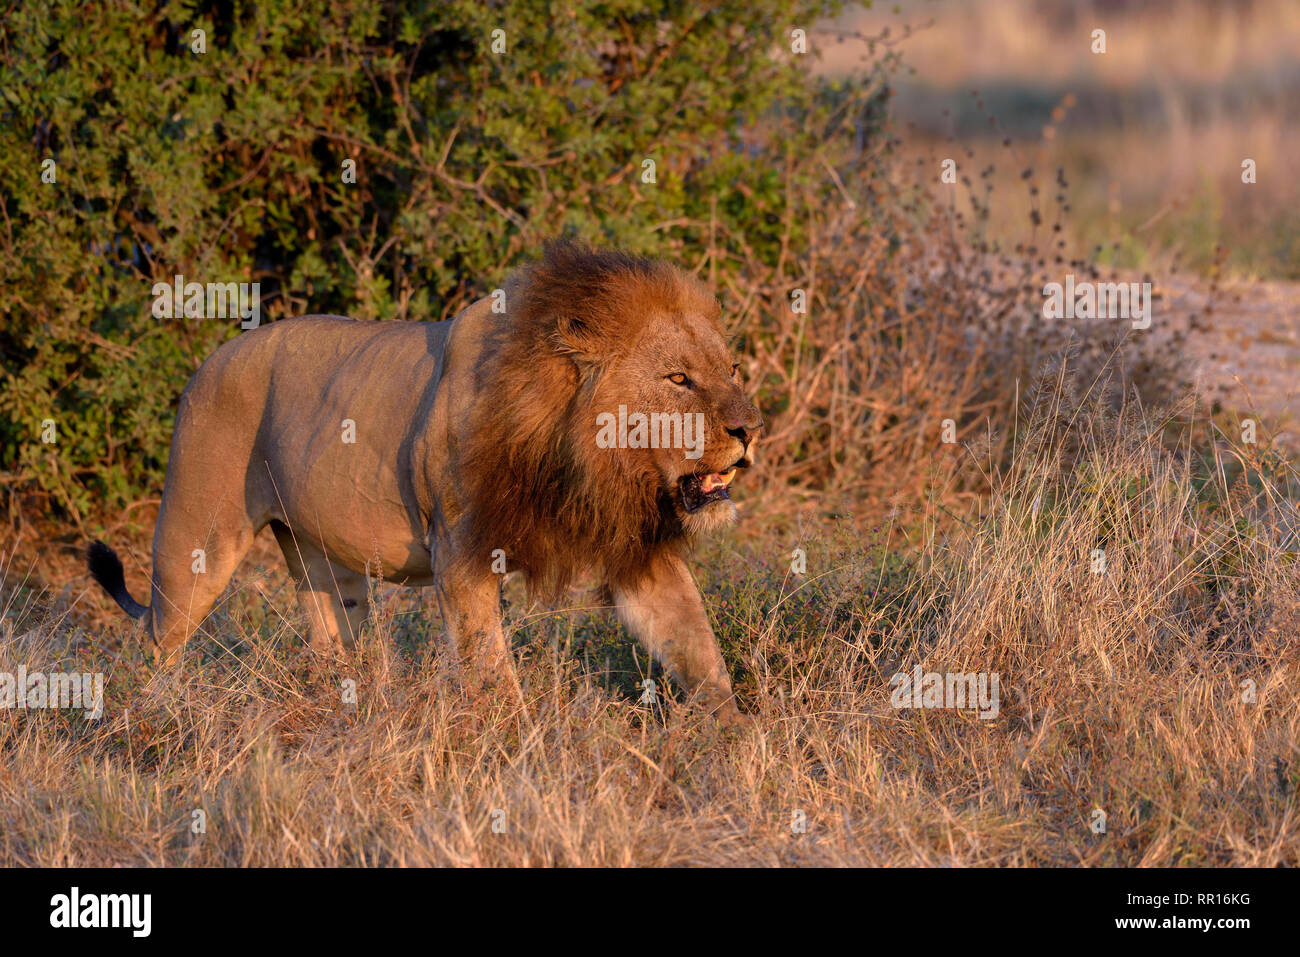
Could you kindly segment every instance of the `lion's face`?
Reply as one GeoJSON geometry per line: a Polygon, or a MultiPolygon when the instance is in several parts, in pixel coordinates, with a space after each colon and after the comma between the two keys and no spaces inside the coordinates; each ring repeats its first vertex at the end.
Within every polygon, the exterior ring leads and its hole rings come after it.
{"type": "Polygon", "coordinates": [[[599,419],[607,427],[599,442],[608,454],[626,456],[628,471],[656,484],[660,503],[674,511],[683,528],[695,535],[734,521],[737,512],[728,492],[739,471],[751,465],[758,431],[763,427],[760,412],[741,390],[738,364],[715,321],[703,312],[689,312],[654,317],[607,367],[594,396],[594,405],[607,413],[599,419]]]}
{"type": "Polygon", "coordinates": [[[507,311],[491,313],[485,343],[468,381],[482,385],[456,455],[460,466],[459,493],[469,516],[464,537],[482,549],[501,548],[540,590],[555,597],[582,569],[601,566],[609,580],[630,587],[687,539],[733,521],[737,512],[729,494],[739,471],[750,464],[762,417],[741,390],[735,358],[723,337],[720,302],[700,280],[666,263],[560,243],[549,247],[543,259],[514,274],[504,288],[507,311]]]}

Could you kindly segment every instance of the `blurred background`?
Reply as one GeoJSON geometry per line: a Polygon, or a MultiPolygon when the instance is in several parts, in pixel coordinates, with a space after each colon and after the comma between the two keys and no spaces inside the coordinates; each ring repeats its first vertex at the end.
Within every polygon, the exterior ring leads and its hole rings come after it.
{"type": "Polygon", "coordinates": [[[1031,196],[1016,187],[1022,167],[1063,168],[1070,185],[1067,236],[1080,249],[1098,247],[1101,260],[1131,267],[1188,268],[1207,276],[1222,267],[1240,276],[1300,279],[1300,4],[1292,0],[906,0],[848,9],[833,22],[845,38],[828,47],[818,69],[831,76],[849,74],[867,45],[860,37],[880,37],[876,47],[900,51],[905,65],[895,73],[892,112],[908,151],[944,155],[947,143],[973,150],[972,169],[998,163],[995,182],[1004,187],[992,217],[993,235],[1015,241],[1031,208],[1031,196]],[[1248,157],[1257,163],[1257,184],[1242,190],[1241,162],[1248,157]],[[1092,53],[1093,30],[1105,30],[1105,54],[1092,53]]]}

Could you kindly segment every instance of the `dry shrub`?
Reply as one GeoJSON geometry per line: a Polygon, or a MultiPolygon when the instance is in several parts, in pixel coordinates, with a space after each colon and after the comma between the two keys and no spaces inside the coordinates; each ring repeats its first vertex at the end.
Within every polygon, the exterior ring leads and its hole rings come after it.
{"type": "MultiPolygon", "coordinates": [[[[1036,371],[1065,352],[1084,379],[1114,367],[1145,400],[1165,400],[1185,385],[1179,366],[1184,333],[1179,329],[1160,339],[1134,335],[1129,321],[1045,321],[1043,285],[1072,273],[1081,281],[1106,279],[1092,259],[1070,255],[1058,232],[1068,217],[1069,184],[1056,169],[1052,198],[1038,196],[1045,171],[1021,170],[1023,186],[1035,196],[1021,242],[1007,249],[987,235],[992,210],[997,207],[992,164],[952,185],[939,182],[943,152],[906,162],[883,114],[889,99],[890,61],[885,60],[863,81],[840,90],[821,126],[810,128],[808,117],[770,117],[762,131],[774,143],[814,141],[824,147],[782,154],[784,193],[806,190],[802,200],[788,204],[778,251],[753,249],[721,221],[695,225],[705,250],[696,267],[719,291],[768,423],[762,445],[761,500],[779,499],[779,513],[800,502],[869,511],[880,505],[919,504],[940,484],[956,506],[988,492],[986,476],[964,464],[940,438],[946,420],[952,420],[958,444],[977,440],[1003,465],[1010,450],[1006,442],[1020,402],[1036,371]],[[860,146],[854,147],[853,129],[875,131],[860,146]],[[807,190],[807,182],[820,178],[820,190],[807,190]]],[[[954,144],[948,150],[973,168],[973,153],[954,144]]],[[[1162,308],[1158,282],[1154,309],[1162,308]]]]}

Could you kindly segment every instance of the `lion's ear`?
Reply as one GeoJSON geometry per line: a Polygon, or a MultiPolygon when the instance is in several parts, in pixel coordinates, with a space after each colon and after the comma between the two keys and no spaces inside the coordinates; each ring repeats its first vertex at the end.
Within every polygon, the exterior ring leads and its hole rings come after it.
{"type": "Polygon", "coordinates": [[[568,356],[580,364],[594,364],[603,360],[608,350],[604,337],[595,329],[592,323],[578,316],[566,315],[557,318],[553,338],[557,352],[568,356]]]}

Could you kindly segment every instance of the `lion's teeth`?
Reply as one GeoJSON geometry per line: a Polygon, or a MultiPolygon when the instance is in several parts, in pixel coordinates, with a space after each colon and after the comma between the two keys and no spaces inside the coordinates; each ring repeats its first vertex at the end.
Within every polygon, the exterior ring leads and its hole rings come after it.
{"type": "Polygon", "coordinates": [[[736,471],[734,468],[725,473],[712,473],[706,476],[701,479],[701,488],[703,492],[707,493],[720,488],[726,488],[735,475],[736,471]]]}

